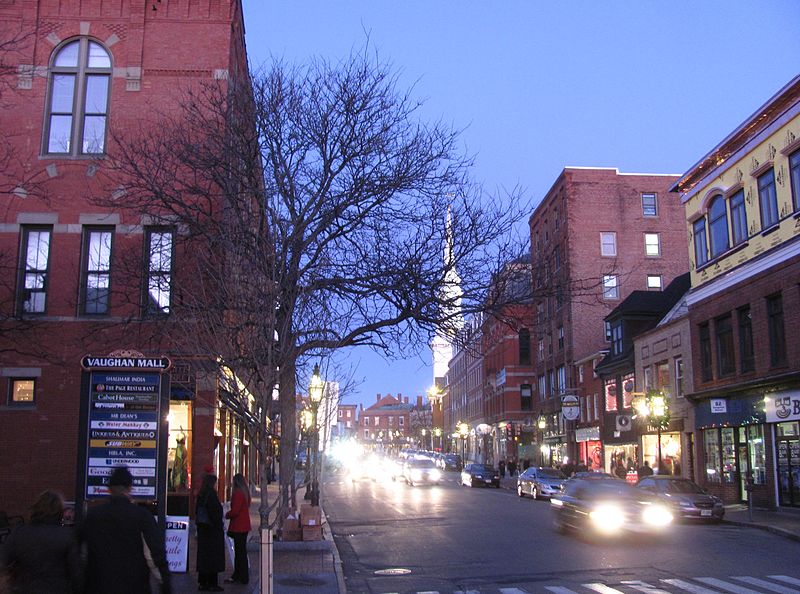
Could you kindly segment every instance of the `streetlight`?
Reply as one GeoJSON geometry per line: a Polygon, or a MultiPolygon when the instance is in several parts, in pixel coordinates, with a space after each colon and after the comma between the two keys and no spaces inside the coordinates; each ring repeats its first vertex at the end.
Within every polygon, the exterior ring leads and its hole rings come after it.
{"type": "MultiPolygon", "coordinates": [[[[539,443],[541,466],[545,466],[544,462],[545,454],[544,433],[547,426],[547,419],[544,414],[540,414],[537,421],[537,426],[540,432],[541,437],[539,443]]],[[[547,447],[547,452],[549,457],[549,447],[547,447]]]]}
{"type": "MultiPolygon", "coordinates": [[[[433,436],[434,436],[438,439],[439,443],[439,451],[441,451],[444,449],[441,442],[442,434],[442,429],[436,426],[433,430],[433,436]]],[[[433,437],[432,440],[433,442],[433,437]]]]}
{"type": "Polygon", "coordinates": [[[660,475],[662,468],[662,455],[661,430],[669,428],[670,417],[667,400],[665,396],[661,391],[651,390],[645,394],[639,393],[635,393],[635,399],[633,404],[639,415],[647,418],[650,424],[656,426],[657,436],[657,468],[660,475]]]}
{"type": "Polygon", "coordinates": [[[318,470],[319,436],[319,429],[317,419],[318,409],[323,396],[324,383],[320,376],[319,364],[315,364],[309,386],[309,397],[311,402],[312,420],[312,427],[314,438],[312,475],[311,486],[311,506],[319,506],[320,493],[319,493],[318,470]]]}

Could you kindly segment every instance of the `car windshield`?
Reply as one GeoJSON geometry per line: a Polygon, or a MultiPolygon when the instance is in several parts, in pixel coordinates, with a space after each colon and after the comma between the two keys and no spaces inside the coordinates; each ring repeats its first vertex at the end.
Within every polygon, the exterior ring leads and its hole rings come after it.
{"type": "Polygon", "coordinates": [[[475,464],[472,469],[476,472],[494,472],[494,468],[492,466],[483,464],[475,464]]]}
{"type": "Polygon", "coordinates": [[[670,480],[666,486],[666,492],[670,493],[693,494],[701,494],[705,492],[697,485],[691,481],[687,480],[670,480]]]}
{"type": "Polygon", "coordinates": [[[545,478],[553,478],[562,479],[566,478],[564,474],[559,470],[551,468],[541,468],[538,472],[538,476],[545,478]]]}
{"type": "Polygon", "coordinates": [[[445,458],[448,461],[458,461],[460,458],[460,456],[454,455],[446,455],[445,458]]]}
{"type": "Polygon", "coordinates": [[[603,479],[599,480],[582,481],[577,490],[581,493],[581,498],[594,500],[611,499],[634,499],[642,497],[642,492],[634,487],[622,481],[613,479],[603,479]]]}
{"type": "Polygon", "coordinates": [[[409,463],[411,467],[416,468],[435,468],[435,465],[433,461],[427,458],[423,459],[417,459],[413,460],[409,463]]]}

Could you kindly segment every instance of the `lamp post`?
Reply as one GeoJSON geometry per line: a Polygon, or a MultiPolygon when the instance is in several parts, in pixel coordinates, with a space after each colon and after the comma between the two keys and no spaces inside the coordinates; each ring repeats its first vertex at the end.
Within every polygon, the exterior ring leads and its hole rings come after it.
{"type": "Polygon", "coordinates": [[[320,376],[319,365],[315,365],[309,385],[309,397],[311,402],[313,441],[313,460],[311,480],[311,506],[319,506],[320,495],[319,491],[318,470],[319,438],[318,415],[318,409],[322,399],[324,384],[320,376]]]}
{"type": "Polygon", "coordinates": [[[466,464],[466,440],[469,434],[470,429],[468,424],[464,422],[461,422],[457,425],[458,433],[462,440],[462,453],[461,455],[463,464],[466,464]]]}
{"type": "Polygon", "coordinates": [[[540,454],[541,466],[545,466],[544,461],[544,433],[547,426],[547,420],[544,414],[540,414],[537,421],[537,426],[540,432],[541,439],[540,437],[539,448],[540,454]]]}
{"type": "MultiPolygon", "coordinates": [[[[439,442],[439,451],[443,451],[443,446],[441,442],[442,434],[442,429],[436,426],[433,430],[433,436],[434,436],[436,437],[439,442]]],[[[433,438],[432,436],[432,441],[433,443],[433,438]]]]}

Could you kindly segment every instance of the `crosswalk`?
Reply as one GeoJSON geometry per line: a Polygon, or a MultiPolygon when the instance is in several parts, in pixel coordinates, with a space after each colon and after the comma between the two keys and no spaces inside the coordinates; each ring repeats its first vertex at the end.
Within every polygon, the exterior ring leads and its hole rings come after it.
{"type": "MultiPolygon", "coordinates": [[[[596,582],[564,585],[560,584],[538,584],[530,589],[515,587],[499,587],[488,589],[453,590],[452,594],[623,594],[773,594],[800,594],[800,578],[784,575],[769,575],[761,577],[743,576],[728,576],[723,579],[716,577],[668,578],[654,580],[650,583],[638,580],[623,580],[612,585],[596,582]]],[[[414,594],[451,594],[438,591],[427,590],[414,592],[414,594]]],[[[400,594],[396,592],[386,592],[385,594],[400,594]]]]}

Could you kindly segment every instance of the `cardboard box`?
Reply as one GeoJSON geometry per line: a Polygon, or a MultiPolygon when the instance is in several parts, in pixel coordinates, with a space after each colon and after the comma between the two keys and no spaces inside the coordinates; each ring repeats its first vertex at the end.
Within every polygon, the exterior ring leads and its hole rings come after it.
{"type": "Polygon", "coordinates": [[[288,518],[283,521],[282,526],[283,530],[300,530],[301,528],[300,522],[298,519],[288,518]]]}
{"type": "Polygon", "coordinates": [[[302,541],[318,541],[322,540],[322,530],[321,526],[314,526],[304,525],[302,528],[302,541]]]}
{"type": "Polygon", "coordinates": [[[284,527],[281,534],[281,541],[299,541],[303,540],[303,532],[300,528],[294,529],[288,529],[284,527]]]}
{"type": "Polygon", "coordinates": [[[312,506],[305,503],[301,508],[300,518],[302,526],[321,526],[321,510],[319,506],[312,506]]]}

